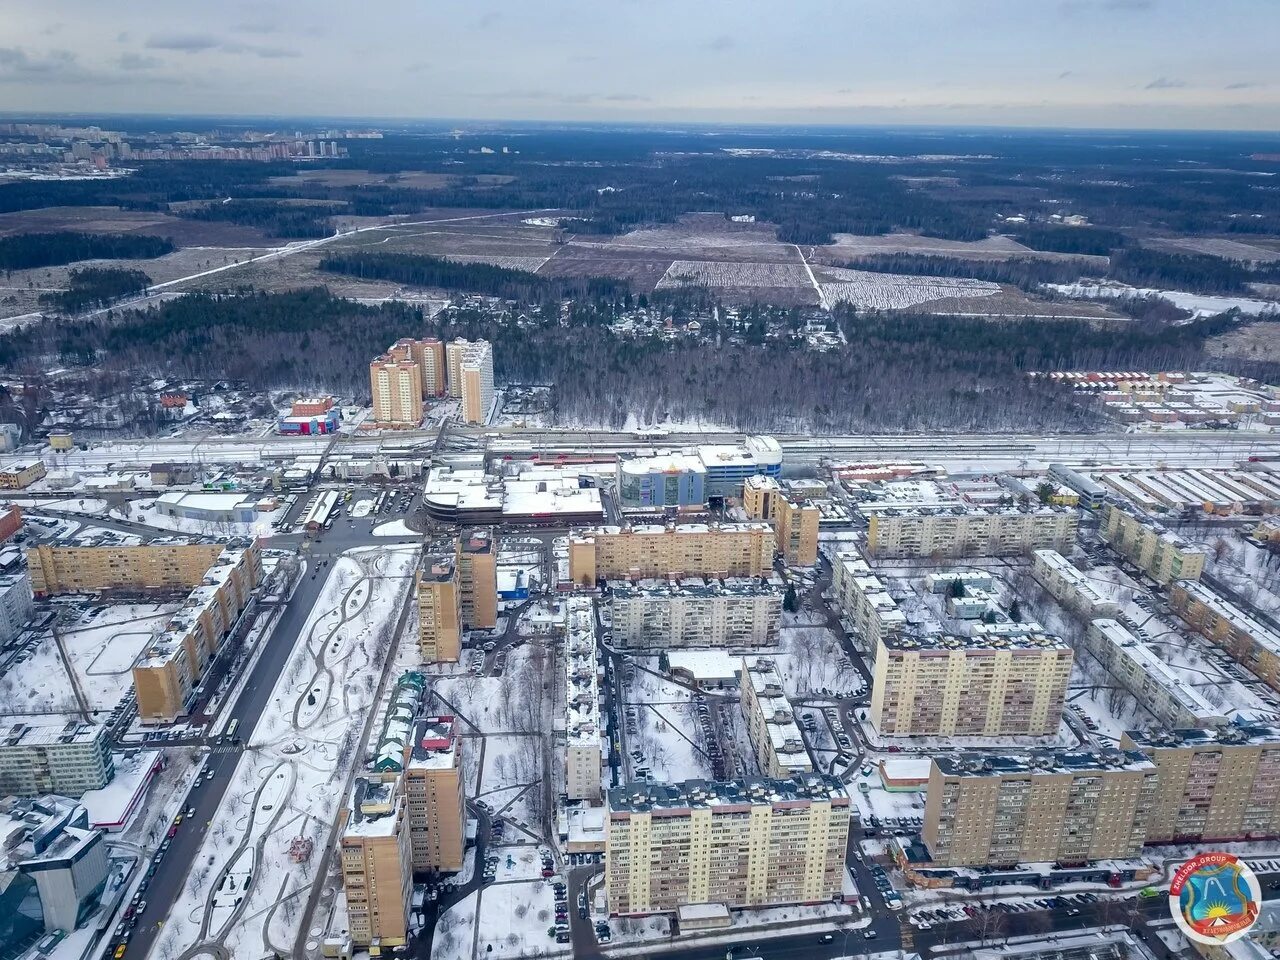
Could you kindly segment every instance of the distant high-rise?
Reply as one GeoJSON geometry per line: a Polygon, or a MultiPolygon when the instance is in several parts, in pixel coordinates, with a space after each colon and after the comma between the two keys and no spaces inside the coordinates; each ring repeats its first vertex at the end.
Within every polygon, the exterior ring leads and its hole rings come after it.
{"type": "Polygon", "coordinates": [[[421,367],[412,359],[396,360],[388,354],[374,360],[370,365],[370,376],[374,419],[379,425],[398,426],[417,426],[423,418],[421,367]]]}
{"type": "Polygon", "coordinates": [[[492,347],[488,342],[481,340],[471,345],[463,354],[460,365],[461,378],[462,420],[466,423],[481,424],[488,420],[494,397],[494,380],[492,347]]]}

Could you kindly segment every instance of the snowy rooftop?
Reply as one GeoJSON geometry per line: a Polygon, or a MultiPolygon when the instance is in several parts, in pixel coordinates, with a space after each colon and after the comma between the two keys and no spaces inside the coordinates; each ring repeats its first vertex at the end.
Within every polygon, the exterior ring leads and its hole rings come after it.
{"type": "Polygon", "coordinates": [[[1091,579],[1061,554],[1051,549],[1034,550],[1034,557],[1066,580],[1074,591],[1093,604],[1100,604],[1109,601],[1109,596],[1105,595],[1092,583],[1091,579]]]}
{"type": "Polygon", "coordinates": [[[766,578],[710,578],[692,577],[665,579],[645,579],[634,583],[622,581],[610,584],[609,588],[614,597],[629,598],[644,596],[699,596],[734,595],[738,596],[759,595],[781,595],[785,588],[782,579],[774,572],[766,578]]]}
{"type": "Polygon", "coordinates": [[[61,744],[90,743],[105,735],[105,727],[98,725],[92,725],[76,719],[68,719],[56,716],[31,716],[5,726],[0,732],[0,748],[43,746],[61,744]]]}
{"type": "Polygon", "coordinates": [[[582,596],[569,596],[565,602],[566,650],[566,733],[569,744],[585,746],[598,745],[601,734],[594,611],[591,598],[582,596]]]}
{"type": "Polygon", "coordinates": [[[1274,725],[1245,722],[1236,719],[1226,726],[1218,728],[1166,730],[1162,729],[1125,731],[1125,735],[1137,746],[1148,748],[1204,747],[1272,744],[1280,744],[1280,727],[1274,725]]]}
{"type": "MultiPolygon", "coordinates": [[[[1012,629],[981,632],[976,631],[972,636],[960,636],[938,633],[925,633],[917,635],[906,635],[892,634],[882,638],[884,646],[889,650],[914,651],[935,651],[964,650],[970,652],[988,651],[994,653],[1006,650],[1019,651],[1053,649],[1070,649],[1069,645],[1055,635],[1039,632],[1037,624],[1009,624],[1012,629]]],[[[1004,627],[1005,623],[987,626],[1004,627]]]]}
{"type": "Polygon", "coordinates": [[[739,677],[740,659],[719,650],[671,650],[666,653],[669,666],[672,672],[680,671],[701,682],[735,680],[739,677]]]}
{"type": "Polygon", "coordinates": [[[453,579],[456,565],[455,558],[452,554],[446,553],[424,554],[420,570],[421,580],[431,582],[447,582],[453,579]]]}
{"type": "Polygon", "coordinates": [[[768,523],[761,521],[746,522],[713,524],[697,523],[671,524],[641,524],[625,527],[607,525],[577,530],[571,533],[571,539],[575,542],[590,542],[597,536],[631,535],[642,536],[658,536],[675,533],[689,535],[706,534],[714,531],[724,533],[746,533],[754,531],[773,531],[768,523]]]}
{"type": "Polygon", "coordinates": [[[608,790],[608,806],[612,815],[647,812],[664,809],[681,811],[693,808],[742,807],[798,801],[828,801],[837,806],[847,806],[850,801],[844,785],[838,778],[828,774],[812,773],[786,779],[760,778],[726,781],[690,780],[677,783],[631,783],[608,790]]]}
{"type": "Polygon", "coordinates": [[[1106,642],[1120,649],[1123,655],[1137,662],[1147,677],[1185,709],[1203,721],[1223,717],[1222,711],[1212,705],[1178,673],[1156,655],[1152,649],[1132,634],[1124,625],[1113,619],[1099,619],[1092,621],[1093,630],[1106,642]]]}
{"type": "Polygon", "coordinates": [[[1177,586],[1185,591],[1190,596],[1230,623],[1234,627],[1248,634],[1252,639],[1275,655],[1280,656],[1280,636],[1260,621],[1222,597],[1205,585],[1197,581],[1178,581],[1177,586]]]}
{"type": "Polygon", "coordinates": [[[706,473],[706,468],[701,459],[693,455],[680,452],[672,452],[650,457],[643,457],[620,461],[617,468],[619,473],[640,476],[651,474],[684,473],[706,473]]]}
{"type": "Polygon", "coordinates": [[[179,491],[165,493],[156,499],[157,506],[162,504],[172,507],[214,511],[231,509],[242,504],[255,502],[255,498],[249,497],[242,493],[226,493],[216,492],[200,493],[179,491]]]}
{"type": "Polygon", "coordinates": [[[449,769],[454,766],[457,742],[455,732],[455,718],[451,715],[440,715],[422,718],[414,727],[413,746],[408,765],[409,769],[449,769]]]}
{"type": "Polygon", "coordinates": [[[811,769],[812,765],[799,728],[795,721],[791,705],[785,694],[781,675],[772,659],[761,657],[749,662],[744,658],[742,666],[751,685],[763,717],[772,748],[782,766],[811,769]]]}
{"type": "Polygon", "coordinates": [[[1044,750],[1028,752],[1024,755],[958,754],[934,756],[933,761],[944,776],[967,777],[1010,776],[1024,774],[1085,774],[1093,772],[1128,770],[1133,771],[1155,770],[1156,766],[1148,757],[1137,751],[1110,750],[1094,752],[1061,752],[1044,750]]]}
{"type": "Polygon", "coordinates": [[[193,588],[181,606],[169,619],[164,630],[149,644],[144,656],[136,665],[145,668],[161,666],[183,649],[183,641],[194,628],[203,613],[219,604],[218,593],[235,571],[243,566],[248,549],[227,547],[206,573],[202,583],[193,588]]]}
{"type": "Polygon", "coordinates": [[[344,837],[387,837],[396,835],[398,825],[398,813],[402,799],[400,795],[398,778],[386,781],[365,777],[358,777],[355,782],[349,809],[349,816],[343,833],[344,837]]]}
{"type": "Polygon", "coordinates": [[[858,502],[857,509],[864,514],[876,514],[886,516],[964,516],[1027,515],[1044,516],[1056,514],[1075,514],[1075,508],[1062,506],[1037,504],[987,505],[980,506],[968,504],[925,506],[906,505],[890,502],[858,502]]]}
{"type": "Polygon", "coordinates": [[[63,859],[72,856],[100,835],[97,831],[89,829],[87,812],[81,804],[60,795],[46,795],[35,798],[10,798],[3,801],[4,817],[0,819],[0,864],[7,862],[13,865],[63,859]]]}

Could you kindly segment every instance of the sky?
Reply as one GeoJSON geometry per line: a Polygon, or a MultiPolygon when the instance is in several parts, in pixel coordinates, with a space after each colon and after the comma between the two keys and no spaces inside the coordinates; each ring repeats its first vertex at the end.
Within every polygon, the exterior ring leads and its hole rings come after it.
{"type": "Polygon", "coordinates": [[[464,0],[260,0],[254,3],[177,0],[0,0],[0,112],[103,112],[544,121],[910,124],[1280,130],[1280,73],[1274,65],[1280,36],[1280,0],[464,0]]]}

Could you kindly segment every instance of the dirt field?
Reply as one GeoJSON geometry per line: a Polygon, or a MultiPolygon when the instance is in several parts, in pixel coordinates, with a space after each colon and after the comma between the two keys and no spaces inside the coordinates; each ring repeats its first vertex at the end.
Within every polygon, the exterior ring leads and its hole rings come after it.
{"type": "Polygon", "coordinates": [[[1236,261],[1248,262],[1271,263],[1280,261],[1280,249],[1273,249],[1253,242],[1247,243],[1232,239],[1204,237],[1157,238],[1147,241],[1147,246],[1173,253],[1208,255],[1236,261]]]}
{"type": "Polygon", "coordinates": [[[167,237],[180,246],[269,246],[274,244],[260,230],[235,224],[186,220],[158,212],[121,210],[115,207],[51,207],[0,215],[0,236],[29,232],[76,231],[95,233],[144,233],[167,237]]]}
{"type": "Polygon", "coordinates": [[[936,239],[907,234],[889,234],[881,236],[862,236],[837,233],[834,244],[816,248],[815,259],[825,262],[843,262],[855,257],[883,254],[905,253],[973,260],[999,260],[1022,259],[1065,260],[1079,261],[1084,265],[1106,267],[1107,257],[1091,257],[1036,251],[1008,237],[995,237],[969,242],[936,239]]]}
{"type": "Polygon", "coordinates": [[[1237,329],[1206,341],[1204,350],[1212,356],[1271,362],[1280,362],[1280,322],[1259,321],[1237,329]]]}

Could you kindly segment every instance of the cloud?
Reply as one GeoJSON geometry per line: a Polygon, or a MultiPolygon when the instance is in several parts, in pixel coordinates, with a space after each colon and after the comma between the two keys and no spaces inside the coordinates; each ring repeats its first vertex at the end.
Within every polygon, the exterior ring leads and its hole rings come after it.
{"type": "Polygon", "coordinates": [[[161,66],[163,62],[160,58],[134,53],[124,53],[115,61],[119,68],[128,71],[147,70],[161,66]]]}
{"type": "Polygon", "coordinates": [[[1062,0],[1059,4],[1059,10],[1063,13],[1070,15],[1086,14],[1095,14],[1105,12],[1142,12],[1150,10],[1154,7],[1154,0],[1062,0]]]}
{"type": "Polygon", "coordinates": [[[610,102],[651,102],[652,98],[634,93],[616,93],[605,96],[603,99],[610,102]]]}
{"type": "Polygon", "coordinates": [[[168,50],[186,52],[201,52],[217,48],[222,45],[219,40],[207,34],[163,34],[150,36],[145,45],[148,49],[168,50]]]}
{"type": "Polygon", "coordinates": [[[1063,80],[1073,76],[1073,70],[1064,70],[1058,75],[1057,80],[1063,80]]]}
{"type": "Polygon", "coordinates": [[[1187,82],[1183,80],[1175,78],[1168,78],[1163,76],[1149,82],[1144,89],[1149,90],[1182,89],[1188,86],[1187,82]]]}
{"type": "Polygon", "coordinates": [[[703,44],[704,49],[715,52],[724,52],[735,48],[736,42],[732,36],[726,34],[722,34],[715,37],[703,44]]]}
{"type": "Polygon", "coordinates": [[[1235,82],[1225,86],[1224,89],[1229,90],[1235,90],[1254,89],[1264,86],[1264,84],[1253,82],[1235,82]]]}
{"type": "Polygon", "coordinates": [[[278,22],[262,20],[256,21],[248,21],[235,24],[230,28],[232,32],[262,35],[273,34],[279,32],[281,28],[278,22]]]}
{"type": "Polygon", "coordinates": [[[282,59],[297,58],[301,56],[300,51],[294,49],[271,46],[248,46],[245,52],[264,59],[282,59]]]}
{"type": "Polygon", "coordinates": [[[0,48],[0,80],[18,80],[44,77],[70,70],[76,63],[76,54],[63,50],[51,51],[42,56],[31,56],[25,49],[17,47],[0,48]]]}

